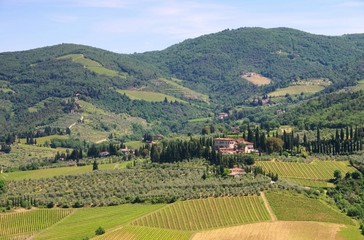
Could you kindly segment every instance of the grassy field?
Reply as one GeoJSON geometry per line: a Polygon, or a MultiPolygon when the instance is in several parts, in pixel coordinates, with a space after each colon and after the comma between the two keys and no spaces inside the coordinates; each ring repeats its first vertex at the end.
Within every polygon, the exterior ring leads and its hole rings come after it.
{"type": "Polygon", "coordinates": [[[258,75],[251,76],[247,76],[241,77],[244,79],[254,84],[255,85],[261,86],[262,85],[267,85],[271,83],[271,79],[265,77],[261,75],[257,74],[258,75]]]}
{"type": "Polygon", "coordinates": [[[140,141],[128,141],[130,142],[125,142],[125,144],[128,148],[135,149],[139,149],[139,148],[144,146],[145,144],[144,142],[140,141]]]}
{"type": "Polygon", "coordinates": [[[0,88],[0,92],[1,91],[5,93],[11,92],[14,93],[14,91],[12,89],[8,88],[0,88]]]}
{"type": "Polygon", "coordinates": [[[67,216],[72,213],[73,210],[69,209],[41,209],[37,210],[32,210],[24,212],[20,212],[0,214],[0,239],[5,239],[21,235],[31,235],[36,232],[47,228],[63,219],[67,216]]]}
{"type": "MultiPolygon", "coordinates": [[[[36,138],[37,144],[38,145],[42,145],[46,142],[51,143],[51,140],[54,139],[68,139],[68,136],[66,135],[51,135],[49,136],[48,136],[36,138]]],[[[20,143],[25,144],[26,142],[26,138],[20,138],[20,143]]]]}
{"type": "Polygon", "coordinates": [[[207,121],[212,120],[212,117],[204,117],[206,118],[201,118],[191,119],[187,121],[190,122],[192,123],[195,122],[203,122],[207,121]]]}
{"type": "Polygon", "coordinates": [[[151,205],[126,204],[124,205],[109,207],[86,208],[80,209],[75,209],[73,214],[59,223],[34,236],[34,239],[57,239],[78,240],[86,237],[90,238],[95,236],[95,230],[101,226],[107,232],[113,228],[128,223],[134,219],[165,206],[161,204],[151,205]]]}
{"type": "Polygon", "coordinates": [[[167,229],[156,228],[136,226],[131,226],[129,225],[122,228],[105,234],[99,237],[94,238],[100,240],[117,240],[121,239],[126,240],[136,240],[134,239],[143,240],[172,240],[170,239],[186,240],[190,239],[193,233],[193,232],[173,230],[167,229]]]}
{"type": "Polygon", "coordinates": [[[187,231],[194,231],[243,224],[271,220],[268,212],[261,197],[255,196],[249,196],[247,197],[235,197],[213,198],[190,200],[182,202],[178,202],[137,220],[131,223],[131,225],[138,226],[143,226],[168,229],[187,231]]]}
{"type": "Polygon", "coordinates": [[[275,90],[275,91],[268,94],[269,96],[274,97],[284,96],[287,94],[294,95],[298,95],[302,93],[307,94],[313,94],[320,91],[324,89],[324,87],[323,86],[315,85],[295,85],[284,88],[275,90]]]}
{"type": "Polygon", "coordinates": [[[163,102],[166,97],[168,101],[173,101],[186,102],[182,100],[172,96],[161,93],[155,92],[146,91],[132,90],[119,90],[117,91],[121,94],[124,94],[133,100],[143,100],[151,102],[163,102]]]}
{"type": "Polygon", "coordinates": [[[255,163],[262,167],[264,171],[268,172],[277,173],[280,178],[286,179],[301,179],[321,181],[327,181],[333,178],[333,172],[339,169],[344,176],[346,172],[351,172],[355,170],[355,169],[351,167],[347,161],[314,161],[310,163],[285,162],[269,161],[260,161],[255,163]]]}
{"type": "Polygon", "coordinates": [[[181,82],[177,79],[175,79],[169,80],[164,78],[160,78],[151,82],[163,89],[168,93],[172,93],[174,95],[182,97],[180,98],[193,99],[197,99],[208,103],[209,99],[208,95],[203,94],[192,90],[186,87],[182,86],[179,82],[181,82]]]}
{"type": "MultiPolygon", "coordinates": [[[[235,239],[274,240],[293,240],[291,239],[306,240],[329,239],[331,240],[338,239],[337,237],[340,230],[343,226],[339,224],[328,223],[306,222],[278,221],[274,222],[268,222],[251,224],[233,227],[218,229],[197,233],[191,240],[203,240],[207,239],[212,240],[231,239],[235,239]]],[[[353,238],[343,238],[348,240],[353,238]]]]}
{"type": "Polygon", "coordinates": [[[102,75],[111,76],[109,77],[118,76],[124,78],[128,75],[126,73],[122,73],[114,70],[108,69],[104,67],[99,63],[91,59],[87,58],[85,58],[83,54],[70,54],[57,58],[60,59],[70,59],[74,62],[81,64],[87,69],[98,74],[102,75]]]}
{"type": "MultiPolygon", "coordinates": [[[[31,179],[48,178],[63,175],[73,175],[85,173],[90,172],[92,172],[92,165],[87,165],[89,166],[80,166],[64,167],[56,168],[42,169],[27,171],[22,171],[12,172],[0,174],[0,178],[2,178],[8,180],[14,180],[31,179]]],[[[128,163],[129,165],[130,161],[126,161],[126,162],[119,163],[99,164],[99,170],[104,170],[120,168],[125,168],[128,163]]]]}
{"type": "Polygon", "coordinates": [[[364,79],[357,82],[359,83],[355,86],[354,85],[355,90],[359,91],[360,90],[364,90],[364,79]]]}
{"type": "Polygon", "coordinates": [[[317,199],[313,199],[300,195],[293,196],[292,194],[280,192],[268,192],[264,195],[266,195],[270,205],[278,220],[289,221],[305,221],[328,222],[349,225],[354,225],[354,222],[347,216],[343,214],[317,199]]]}

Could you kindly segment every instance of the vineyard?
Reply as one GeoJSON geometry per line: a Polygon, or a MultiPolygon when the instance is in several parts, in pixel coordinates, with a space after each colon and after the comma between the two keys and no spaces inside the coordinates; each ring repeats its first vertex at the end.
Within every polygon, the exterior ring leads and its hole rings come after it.
{"type": "Polygon", "coordinates": [[[6,239],[12,236],[26,235],[30,235],[40,230],[45,229],[58,222],[74,211],[71,209],[42,209],[38,210],[23,212],[0,214],[0,239],[6,239]]]}
{"type": "Polygon", "coordinates": [[[68,240],[72,239],[79,240],[87,237],[90,238],[95,236],[95,230],[101,226],[108,232],[112,228],[126,224],[135,219],[158,209],[164,206],[160,204],[156,205],[147,205],[133,204],[135,205],[125,204],[125,205],[109,207],[89,208],[75,209],[73,214],[56,225],[49,228],[34,236],[34,239],[42,239],[46,240],[51,239],[68,240]]]}
{"type": "Polygon", "coordinates": [[[248,196],[246,197],[235,197],[213,198],[201,199],[175,203],[164,208],[156,212],[132,222],[132,225],[141,226],[190,231],[194,231],[220,227],[242,224],[271,220],[269,214],[264,205],[264,203],[260,196],[248,196]]]}
{"type": "Polygon", "coordinates": [[[38,209],[22,212],[0,214],[0,240],[11,239],[26,239],[30,237],[35,240],[39,239],[87,239],[91,238],[101,240],[105,239],[146,240],[166,240],[173,239],[186,240],[191,238],[195,240],[204,239],[253,239],[290,239],[299,235],[303,239],[336,239],[332,236],[343,236],[343,239],[355,239],[351,236],[361,235],[350,218],[328,206],[319,200],[306,197],[303,195],[292,192],[280,192],[269,191],[265,194],[272,209],[278,220],[272,219],[266,207],[262,196],[256,196],[206,198],[176,202],[168,205],[162,204],[125,204],[120,206],[73,209],[38,209]],[[96,236],[94,230],[101,226],[107,231],[104,235],[96,236]],[[346,237],[342,234],[348,235],[350,231],[350,237],[346,237]]]}
{"type": "Polygon", "coordinates": [[[300,195],[295,195],[279,192],[267,192],[266,196],[272,209],[279,220],[290,221],[306,221],[327,222],[350,225],[353,225],[353,221],[348,217],[342,213],[337,210],[335,210],[319,200],[310,198],[300,195]]]}
{"type": "Polygon", "coordinates": [[[265,172],[271,172],[279,175],[280,178],[289,179],[303,179],[323,181],[327,181],[333,178],[333,174],[335,170],[340,170],[343,175],[348,172],[353,172],[354,168],[350,167],[348,161],[314,161],[310,163],[283,162],[270,161],[260,161],[255,164],[262,167],[265,172]]]}

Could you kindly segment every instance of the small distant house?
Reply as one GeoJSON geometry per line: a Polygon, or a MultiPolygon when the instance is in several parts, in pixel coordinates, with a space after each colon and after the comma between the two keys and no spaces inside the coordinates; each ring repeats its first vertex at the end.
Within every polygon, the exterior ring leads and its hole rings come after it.
{"type": "Polygon", "coordinates": [[[127,145],[126,147],[119,150],[120,152],[126,155],[129,155],[130,154],[132,150],[130,149],[128,149],[127,145]]]}
{"type": "Polygon", "coordinates": [[[104,152],[100,152],[99,156],[100,154],[100,157],[105,157],[110,155],[111,154],[107,151],[102,151],[104,152]]]}
{"type": "Polygon", "coordinates": [[[245,72],[240,76],[243,77],[253,77],[259,75],[257,73],[253,72],[245,72]]]}
{"type": "Polygon", "coordinates": [[[236,127],[230,127],[230,130],[235,134],[240,132],[240,127],[238,126],[236,127]]]}
{"type": "Polygon", "coordinates": [[[229,116],[228,113],[227,113],[221,112],[223,113],[219,113],[218,116],[219,119],[223,120],[223,119],[228,117],[229,116]]]}
{"type": "Polygon", "coordinates": [[[214,141],[214,148],[217,150],[222,149],[220,148],[227,149],[234,149],[236,142],[236,140],[232,138],[215,138],[214,141]]]}
{"type": "Polygon", "coordinates": [[[241,168],[233,167],[235,168],[231,168],[229,169],[230,173],[229,172],[228,176],[235,177],[239,177],[245,174],[245,170],[241,168]]]}
{"type": "Polygon", "coordinates": [[[165,137],[163,135],[159,134],[154,136],[153,135],[153,140],[161,140],[165,137]]]}

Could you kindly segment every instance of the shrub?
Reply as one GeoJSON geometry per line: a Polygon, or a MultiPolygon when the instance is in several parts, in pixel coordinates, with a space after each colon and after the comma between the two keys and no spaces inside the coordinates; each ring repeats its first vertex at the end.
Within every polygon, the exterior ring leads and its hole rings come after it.
{"type": "Polygon", "coordinates": [[[95,234],[98,235],[103,235],[105,232],[104,228],[103,228],[100,226],[97,230],[96,228],[95,234]]]}

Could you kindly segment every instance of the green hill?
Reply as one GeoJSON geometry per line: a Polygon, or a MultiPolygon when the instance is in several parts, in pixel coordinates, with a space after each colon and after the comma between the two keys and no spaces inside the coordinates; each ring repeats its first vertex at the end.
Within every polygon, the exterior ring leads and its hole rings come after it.
{"type": "Polygon", "coordinates": [[[254,96],[260,96],[288,86],[294,81],[307,81],[304,79],[327,79],[333,83],[317,94],[322,94],[356,84],[360,80],[364,78],[364,39],[361,34],[332,37],[316,35],[288,28],[265,29],[261,28],[242,28],[233,30],[227,30],[187,40],[163,50],[136,54],[119,54],[91,47],[72,44],[64,44],[25,51],[0,53],[0,103],[0,131],[5,134],[11,132],[23,133],[32,129],[50,126],[61,119],[67,119],[74,109],[72,99],[77,96],[103,110],[117,114],[127,114],[133,117],[141,118],[148,122],[155,131],[161,133],[191,131],[188,120],[209,117],[214,113],[246,103],[254,96]],[[177,103],[148,101],[119,93],[119,89],[126,92],[134,89],[181,100],[177,103]],[[241,76],[248,71],[273,80],[270,84],[261,86],[242,80],[241,76]]]}

